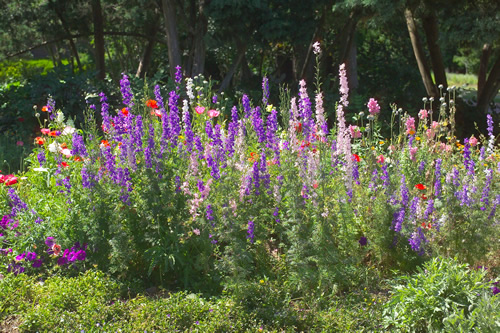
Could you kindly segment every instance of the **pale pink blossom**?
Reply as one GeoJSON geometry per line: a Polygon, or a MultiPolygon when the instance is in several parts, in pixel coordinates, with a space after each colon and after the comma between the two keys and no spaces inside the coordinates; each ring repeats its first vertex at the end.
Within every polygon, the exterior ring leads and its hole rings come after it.
{"type": "Polygon", "coordinates": [[[439,127],[439,123],[437,121],[433,121],[431,125],[432,130],[433,129],[437,129],[439,127]]]}
{"type": "Polygon", "coordinates": [[[471,136],[471,138],[469,140],[469,144],[473,147],[477,145],[478,143],[478,139],[473,136],[471,136]]]}
{"type": "Polygon", "coordinates": [[[41,131],[42,134],[47,135],[50,133],[50,129],[46,128],[42,128],[41,131]]]}
{"type": "Polygon", "coordinates": [[[208,111],[208,115],[211,119],[212,118],[219,116],[220,112],[218,110],[212,109],[208,111]]]}
{"type": "Polygon", "coordinates": [[[353,138],[361,138],[362,135],[360,130],[358,126],[354,125],[349,125],[349,127],[348,127],[350,131],[352,139],[353,138]]]}
{"type": "Polygon", "coordinates": [[[424,109],[422,109],[420,110],[418,115],[420,119],[426,119],[428,116],[428,111],[424,109]]]}
{"type": "Polygon", "coordinates": [[[426,131],[426,135],[429,140],[433,139],[435,135],[435,134],[434,130],[430,129],[427,129],[426,131]]]}
{"type": "Polygon", "coordinates": [[[410,158],[412,161],[416,161],[416,155],[418,148],[416,147],[411,147],[410,150],[410,158]]]}
{"type": "Polygon", "coordinates": [[[376,115],[380,113],[380,106],[379,106],[377,101],[373,98],[370,98],[368,103],[367,104],[368,110],[369,108],[369,113],[372,115],[376,115]]]}
{"type": "Polygon", "coordinates": [[[194,234],[199,236],[200,234],[200,230],[196,228],[197,229],[193,229],[193,232],[194,234]]]}

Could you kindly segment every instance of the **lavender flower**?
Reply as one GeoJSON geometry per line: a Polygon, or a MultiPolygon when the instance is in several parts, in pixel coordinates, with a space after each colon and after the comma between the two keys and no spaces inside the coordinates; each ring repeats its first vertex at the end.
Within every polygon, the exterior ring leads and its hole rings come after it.
{"type": "Polygon", "coordinates": [[[421,176],[425,170],[425,161],[421,161],[421,163],[419,165],[418,171],[421,176]]]}
{"type": "Polygon", "coordinates": [[[16,193],[15,189],[13,188],[9,188],[8,191],[8,196],[10,200],[11,211],[10,216],[13,217],[17,216],[17,214],[23,211],[28,210],[28,205],[23,201],[21,199],[16,193]]]}
{"type": "Polygon", "coordinates": [[[250,101],[247,95],[243,95],[242,100],[243,109],[245,117],[246,118],[248,118],[251,114],[251,110],[250,101]]]}
{"type": "Polygon", "coordinates": [[[402,228],[402,225],[404,221],[405,215],[405,211],[404,207],[400,207],[393,215],[392,228],[395,232],[401,232],[402,228]]]}
{"type": "Polygon", "coordinates": [[[181,130],[180,119],[179,117],[177,103],[179,98],[179,94],[178,96],[175,91],[171,91],[169,95],[169,107],[170,111],[169,116],[169,121],[170,129],[173,131],[170,133],[173,146],[177,146],[177,139],[180,134],[181,130]]]}
{"type": "Polygon", "coordinates": [[[437,159],[435,165],[435,174],[434,193],[436,198],[439,198],[441,195],[441,169],[442,159],[437,159]]]}
{"type": "Polygon", "coordinates": [[[263,124],[263,120],[262,120],[259,107],[255,107],[257,108],[253,109],[252,116],[252,122],[253,126],[258,138],[258,142],[260,143],[265,142],[266,136],[265,130],[263,124]]]}
{"type": "Polygon", "coordinates": [[[406,185],[406,180],[404,174],[402,174],[401,177],[400,193],[401,197],[401,205],[404,207],[406,207],[408,203],[409,199],[409,195],[407,186],[406,185]]]}
{"type": "Polygon", "coordinates": [[[182,70],[180,66],[176,66],[175,81],[176,84],[180,84],[182,80],[182,70]]]}
{"type": "Polygon", "coordinates": [[[73,149],[72,150],[72,154],[76,156],[80,156],[87,157],[88,155],[84,142],[83,137],[80,135],[75,131],[73,134],[72,139],[72,145],[73,149]]]}
{"type": "Polygon", "coordinates": [[[480,201],[482,205],[480,209],[484,211],[489,204],[489,194],[493,175],[493,171],[491,169],[487,169],[484,171],[486,176],[485,179],[485,183],[480,201]]]}
{"type": "Polygon", "coordinates": [[[254,242],[255,235],[254,232],[254,222],[251,220],[248,221],[247,235],[247,239],[249,239],[251,244],[255,243],[254,242]]]}
{"type": "Polygon", "coordinates": [[[133,101],[133,95],[130,86],[130,82],[128,78],[128,76],[123,73],[122,74],[122,78],[120,81],[120,89],[123,99],[123,104],[130,108],[134,105],[133,101]]]}
{"type": "Polygon", "coordinates": [[[213,215],[213,211],[211,205],[207,205],[206,210],[206,219],[210,221],[212,221],[214,219],[213,215]]]}
{"type": "Polygon", "coordinates": [[[37,157],[40,167],[41,167],[44,165],[42,164],[46,162],[45,150],[44,152],[44,150],[40,150],[37,155],[37,157]]]}
{"type": "Polygon", "coordinates": [[[262,82],[263,95],[262,100],[263,105],[266,106],[267,106],[269,97],[269,82],[267,77],[265,75],[262,82]]]}
{"type": "Polygon", "coordinates": [[[423,255],[423,249],[421,245],[422,241],[427,242],[428,242],[421,228],[419,227],[417,231],[413,233],[410,239],[408,239],[409,242],[412,250],[416,252],[418,252],[419,255],[423,255]]]}

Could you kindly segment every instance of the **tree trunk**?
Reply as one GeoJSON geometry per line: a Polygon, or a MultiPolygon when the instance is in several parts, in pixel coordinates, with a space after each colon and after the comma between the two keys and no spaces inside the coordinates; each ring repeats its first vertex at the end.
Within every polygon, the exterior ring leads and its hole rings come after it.
{"type": "Polygon", "coordinates": [[[481,95],[478,95],[478,104],[477,106],[478,110],[484,114],[487,112],[490,103],[496,96],[500,88],[500,54],[496,60],[481,91],[481,95]]]}
{"type": "Polygon", "coordinates": [[[491,52],[491,45],[487,43],[483,45],[482,53],[481,53],[479,69],[478,75],[478,79],[477,96],[481,95],[481,93],[484,87],[486,80],[488,63],[490,58],[491,52]]]}
{"type": "Polygon", "coordinates": [[[204,73],[205,61],[206,50],[204,41],[204,37],[207,31],[207,26],[208,22],[206,17],[204,13],[205,4],[205,0],[199,0],[198,11],[195,27],[193,39],[193,47],[194,53],[191,74],[193,76],[204,73]]]}
{"type": "Polygon", "coordinates": [[[246,52],[246,45],[245,43],[237,42],[237,48],[238,52],[228,72],[221,83],[221,85],[219,89],[219,93],[226,90],[229,86],[232,78],[234,75],[246,52]]]}
{"type": "Polygon", "coordinates": [[[345,61],[347,67],[346,71],[348,80],[349,90],[351,93],[357,90],[359,84],[357,70],[357,47],[354,37],[350,43],[350,47],[347,58],[347,61],[345,61]]]}
{"type": "Polygon", "coordinates": [[[424,53],[415,22],[413,15],[410,9],[405,9],[405,16],[408,30],[414,53],[421,76],[428,96],[438,97],[438,91],[432,80],[429,68],[426,62],[424,53]]]}
{"type": "Polygon", "coordinates": [[[153,52],[155,43],[155,37],[157,33],[158,20],[155,18],[149,27],[148,35],[152,38],[148,40],[142,57],[140,60],[138,68],[136,73],[136,77],[143,78],[148,70],[150,65],[153,52]]]}
{"type": "Polygon", "coordinates": [[[181,56],[178,36],[176,18],[176,10],[174,0],[162,0],[162,8],[164,17],[167,40],[169,62],[169,66],[170,74],[173,80],[175,78],[176,68],[177,66],[181,66],[181,56]]]}
{"type": "Polygon", "coordinates": [[[441,51],[438,42],[439,37],[438,34],[438,24],[434,9],[430,9],[431,13],[425,17],[424,16],[423,23],[424,30],[426,37],[427,45],[430,55],[432,67],[434,73],[435,81],[436,85],[442,84],[446,90],[447,86],[447,81],[446,74],[441,51]]]}
{"type": "Polygon", "coordinates": [[[100,0],[92,0],[92,6],[94,29],[95,57],[96,59],[97,78],[104,81],[105,75],[105,58],[104,35],[104,25],[102,13],[102,9],[100,0]]]}

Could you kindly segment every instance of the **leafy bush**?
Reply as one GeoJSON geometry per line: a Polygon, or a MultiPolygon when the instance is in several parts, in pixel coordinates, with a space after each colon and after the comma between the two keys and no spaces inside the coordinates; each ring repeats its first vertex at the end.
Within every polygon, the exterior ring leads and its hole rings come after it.
{"type": "MultiPolygon", "coordinates": [[[[486,270],[470,270],[466,264],[461,264],[455,259],[447,259],[437,257],[426,263],[422,267],[418,267],[415,275],[401,277],[392,287],[390,300],[385,304],[384,317],[386,328],[395,328],[399,330],[423,332],[428,331],[438,331],[453,326],[453,322],[459,322],[464,326],[470,324],[473,328],[475,320],[487,314],[498,305],[485,305],[484,299],[492,299],[486,295],[490,293],[491,284],[485,281],[486,270]]],[[[485,326],[489,324],[485,319],[485,326]]]]}

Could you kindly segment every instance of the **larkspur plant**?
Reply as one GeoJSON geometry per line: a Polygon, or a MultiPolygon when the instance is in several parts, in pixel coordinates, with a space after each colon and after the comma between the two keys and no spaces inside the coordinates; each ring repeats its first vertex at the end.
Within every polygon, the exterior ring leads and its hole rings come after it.
{"type": "Polygon", "coordinates": [[[183,79],[179,68],[175,79],[176,89],[167,93],[158,85],[148,100],[135,100],[126,74],[120,82],[124,105],[111,108],[104,93],[100,95],[100,106],[88,108],[85,130],[74,128],[55,107],[53,101],[49,101],[50,123],[41,124],[42,134],[35,140],[38,147],[31,156],[31,169],[14,183],[2,181],[0,192],[2,203],[2,252],[9,261],[23,255],[24,262],[34,262],[45,238],[54,237],[67,246],[80,242],[58,256],[56,263],[86,261],[118,276],[148,278],[167,286],[199,289],[216,287],[223,277],[237,280],[280,274],[275,267],[285,267],[296,289],[331,292],[355,279],[354,268],[370,254],[381,265],[397,262],[402,266],[433,254],[457,255],[470,262],[484,258],[486,254],[498,248],[499,157],[493,134],[494,124],[488,119],[488,137],[456,141],[453,131],[455,107],[451,99],[434,119],[431,110],[420,111],[418,120],[394,105],[391,111],[372,98],[367,103],[368,122],[364,124],[362,114],[354,124],[347,124],[348,88],[345,68],[343,64],[339,70],[341,99],[337,106],[335,127],[327,128],[320,83],[314,98],[310,98],[306,82],[301,81],[298,96],[292,97],[289,104],[277,108],[269,103],[269,82],[264,78],[262,106],[254,105],[245,94],[240,105],[232,107],[230,118],[224,118],[224,110],[209,83],[201,77],[183,79]],[[378,115],[392,111],[391,137],[383,139],[378,130],[378,115]],[[289,115],[278,117],[278,110],[289,109],[289,115]],[[101,112],[102,124],[97,123],[94,112],[101,112]]]}

